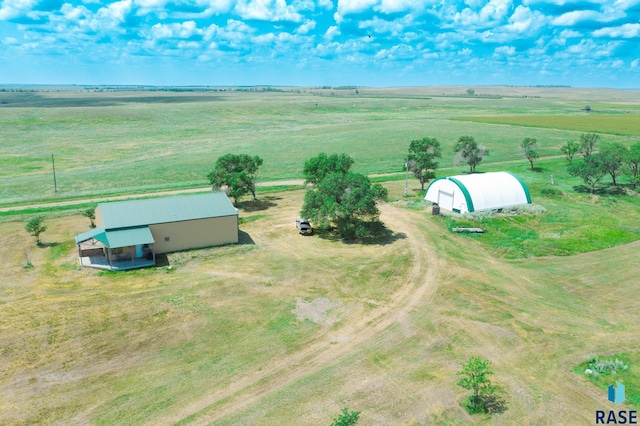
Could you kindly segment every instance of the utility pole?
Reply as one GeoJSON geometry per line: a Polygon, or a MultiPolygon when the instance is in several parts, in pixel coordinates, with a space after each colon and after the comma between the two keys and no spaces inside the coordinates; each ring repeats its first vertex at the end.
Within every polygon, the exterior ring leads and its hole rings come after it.
{"type": "Polygon", "coordinates": [[[405,186],[404,193],[405,197],[408,196],[408,158],[407,161],[405,163],[405,186]]]}
{"type": "Polygon", "coordinates": [[[57,184],[56,180],[55,169],[54,154],[52,153],[51,155],[53,172],[54,186],[54,193],[57,193],[57,184]]]}

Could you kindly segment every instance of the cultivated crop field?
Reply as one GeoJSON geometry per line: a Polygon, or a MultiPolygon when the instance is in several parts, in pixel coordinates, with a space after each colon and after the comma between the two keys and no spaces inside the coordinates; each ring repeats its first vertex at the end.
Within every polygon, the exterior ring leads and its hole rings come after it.
{"type": "MultiPolygon", "coordinates": [[[[590,356],[619,357],[630,366],[622,377],[628,388],[624,409],[637,409],[640,399],[640,340],[637,272],[640,268],[640,197],[623,184],[623,193],[604,184],[595,196],[585,192],[582,182],[568,175],[558,147],[584,133],[569,117],[582,117],[584,104],[605,105],[608,114],[637,120],[640,92],[589,89],[485,87],[469,98],[462,87],[345,90],[294,88],[283,91],[77,91],[0,92],[1,185],[0,256],[4,270],[0,283],[0,424],[191,424],[328,425],[344,406],[361,412],[359,424],[594,424],[595,410],[608,410],[606,375],[594,382],[583,374],[590,356]],[[319,152],[347,152],[355,158],[355,170],[370,174],[401,172],[410,139],[436,136],[444,147],[439,176],[466,172],[468,167],[453,164],[452,146],[462,134],[471,134],[491,151],[477,171],[510,170],[528,183],[533,200],[547,212],[534,215],[485,217],[478,222],[451,216],[434,216],[422,202],[418,182],[409,178],[409,197],[404,197],[404,174],[376,177],[389,191],[391,200],[380,208],[390,235],[374,244],[342,243],[329,235],[299,236],[294,226],[305,192],[295,186],[261,190],[258,203],[241,202],[240,244],[171,254],[167,266],[112,274],[78,267],[73,236],[88,229],[88,219],[77,214],[88,206],[87,199],[206,187],[205,176],[219,155],[231,152],[263,156],[262,179],[268,182],[301,179],[303,161],[319,152]],[[459,367],[473,354],[491,360],[503,408],[499,414],[470,416],[459,404],[469,393],[456,384],[459,367]],[[42,247],[36,247],[23,226],[36,210],[48,218],[42,247]],[[522,137],[536,137],[541,145],[541,158],[532,171],[516,146],[522,137]],[[327,298],[334,306],[309,320],[300,315],[301,308],[327,298]],[[470,224],[488,229],[485,235],[454,235],[449,228],[470,224]],[[55,154],[59,194],[53,194],[50,153],[55,154]],[[48,212],[47,202],[77,202],[48,212]]],[[[604,121],[592,120],[604,141],[637,142],[637,129],[612,131],[604,121]]]]}

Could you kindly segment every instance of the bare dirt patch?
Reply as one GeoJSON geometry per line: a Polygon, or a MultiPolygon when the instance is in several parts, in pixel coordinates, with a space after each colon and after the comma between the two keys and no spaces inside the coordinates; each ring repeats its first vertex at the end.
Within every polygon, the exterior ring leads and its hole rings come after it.
{"type": "Polygon", "coordinates": [[[292,312],[296,316],[299,321],[309,320],[317,324],[324,325],[332,325],[336,320],[336,316],[328,314],[330,311],[338,306],[338,304],[324,297],[320,297],[310,302],[300,299],[297,300],[296,307],[292,312]]]}

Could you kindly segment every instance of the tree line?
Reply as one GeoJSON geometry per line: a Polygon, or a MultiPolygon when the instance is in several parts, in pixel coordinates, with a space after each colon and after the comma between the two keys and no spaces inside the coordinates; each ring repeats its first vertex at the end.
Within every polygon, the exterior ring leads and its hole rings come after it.
{"type": "Polygon", "coordinates": [[[568,141],[562,146],[561,151],[565,156],[568,163],[568,171],[570,175],[580,178],[589,186],[591,194],[595,191],[596,185],[608,174],[611,178],[613,186],[618,186],[618,178],[622,175],[626,175],[634,190],[640,182],[640,142],[633,144],[628,148],[619,142],[600,143],[600,135],[593,133],[581,134],[579,141],[568,141]],[[579,154],[581,159],[575,158],[579,154]]]}
{"type": "MultiPolygon", "coordinates": [[[[335,230],[340,237],[346,239],[361,239],[378,235],[385,229],[379,218],[378,203],[387,199],[387,191],[379,184],[374,184],[365,176],[351,170],[355,160],[346,154],[331,154],[321,153],[305,162],[303,168],[305,185],[310,184],[305,195],[301,215],[313,222],[318,229],[335,230]]],[[[596,185],[608,173],[615,185],[620,174],[626,174],[635,189],[640,180],[640,142],[628,148],[619,143],[604,143],[596,153],[601,136],[591,133],[581,135],[579,142],[569,141],[561,148],[567,159],[570,175],[583,179],[593,192],[596,185]],[[577,159],[576,155],[581,155],[583,159],[577,159]]],[[[225,189],[236,205],[240,198],[250,194],[256,201],[256,186],[259,170],[263,163],[262,157],[244,154],[227,154],[218,158],[214,167],[207,177],[213,189],[225,189]]],[[[442,153],[441,143],[435,138],[424,137],[410,142],[405,166],[420,183],[422,192],[429,180],[434,178],[442,153]]],[[[470,173],[476,172],[476,168],[489,153],[488,149],[477,142],[473,136],[465,135],[458,138],[453,148],[456,155],[456,164],[468,164],[470,173]]],[[[519,143],[519,149],[534,171],[534,161],[539,158],[537,138],[524,137],[519,143]]]]}

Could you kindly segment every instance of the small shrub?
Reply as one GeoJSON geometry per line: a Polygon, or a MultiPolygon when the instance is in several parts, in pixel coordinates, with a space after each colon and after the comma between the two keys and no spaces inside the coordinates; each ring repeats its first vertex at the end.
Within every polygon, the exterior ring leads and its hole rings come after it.
{"type": "Polygon", "coordinates": [[[350,412],[347,408],[342,408],[342,414],[338,415],[331,424],[330,426],[350,426],[354,425],[358,422],[359,418],[360,412],[354,411],[350,412]]]}
{"type": "Polygon", "coordinates": [[[619,372],[627,371],[628,365],[619,359],[610,359],[600,360],[598,356],[594,356],[589,362],[589,369],[592,370],[594,377],[596,377],[596,373],[599,374],[606,374],[615,375],[619,372]]]}
{"type": "Polygon", "coordinates": [[[24,252],[24,261],[23,265],[24,269],[32,269],[34,266],[31,261],[30,257],[30,253],[25,247],[24,252]]]}
{"type": "Polygon", "coordinates": [[[476,212],[466,213],[462,216],[466,219],[468,219],[477,222],[481,222],[485,220],[490,219],[498,215],[497,211],[489,210],[486,211],[482,211],[476,212]]]}
{"type": "Polygon", "coordinates": [[[506,215],[531,214],[541,214],[546,212],[546,208],[540,205],[534,204],[525,204],[523,205],[513,206],[505,208],[501,212],[506,215]]]}
{"type": "Polygon", "coordinates": [[[564,192],[559,189],[555,188],[544,188],[540,191],[542,195],[550,197],[557,196],[561,197],[565,195],[564,192]]]}

